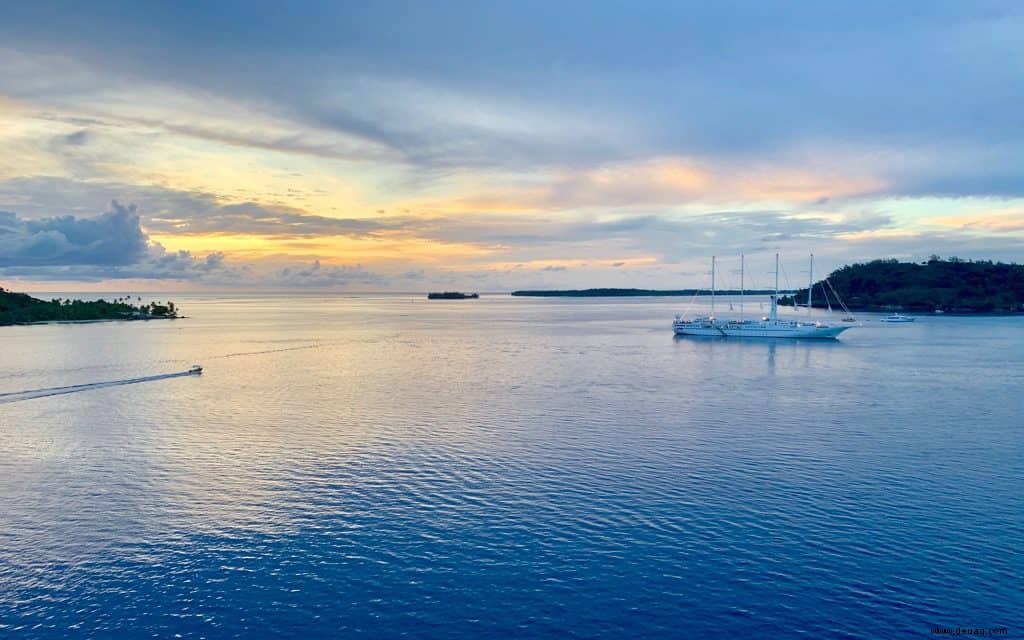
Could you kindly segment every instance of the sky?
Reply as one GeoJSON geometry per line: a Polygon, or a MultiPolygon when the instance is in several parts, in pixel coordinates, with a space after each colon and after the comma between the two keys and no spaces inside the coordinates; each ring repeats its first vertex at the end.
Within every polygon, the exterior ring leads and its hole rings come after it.
{"type": "Polygon", "coordinates": [[[818,276],[847,263],[883,258],[919,261],[933,255],[1021,262],[1024,254],[1024,8],[1019,2],[743,2],[475,1],[275,2],[53,2],[42,0],[0,6],[0,287],[32,291],[158,291],[250,289],[399,291],[609,287],[676,288],[707,285],[711,255],[720,256],[719,286],[738,286],[739,255],[746,255],[748,285],[768,286],[775,252],[782,254],[786,286],[804,284],[812,251],[818,276]]]}

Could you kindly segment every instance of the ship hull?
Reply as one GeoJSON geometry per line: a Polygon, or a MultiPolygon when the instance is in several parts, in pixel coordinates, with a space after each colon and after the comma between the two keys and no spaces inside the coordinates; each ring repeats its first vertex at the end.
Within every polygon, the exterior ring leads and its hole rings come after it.
{"type": "Polygon", "coordinates": [[[689,326],[685,324],[678,324],[673,327],[676,335],[702,336],[709,337],[750,338],[816,339],[833,340],[850,327],[812,326],[757,326],[731,327],[724,325],[689,326]]]}

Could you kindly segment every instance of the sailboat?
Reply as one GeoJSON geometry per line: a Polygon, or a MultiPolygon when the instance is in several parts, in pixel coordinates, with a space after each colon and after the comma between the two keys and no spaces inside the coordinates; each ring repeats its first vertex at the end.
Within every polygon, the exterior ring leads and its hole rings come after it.
{"type": "MultiPolygon", "coordinates": [[[[770,310],[769,315],[758,320],[747,320],[743,318],[744,259],[741,255],[741,294],[740,311],[741,317],[737,320],[722,320],[715,317],[715,257],[712,257],[712,283],[711,292],[712,310],[710,315],[691,319],[687,319],[681,315],[676,315],[673,325],[674,335],[706,336],[740,338],[835,339],[849,326],[832,326],[818,322],[804,322],[789,320],[780,320],[777,313],[779,293],[778,283],[779,275],[779,254],[775,255],[775,290],[770,299],[770,310]]],[[[808,294],[808,312],[810,315],[813,290],[813,254],[811,260],[811,283],[808,294]]]]}

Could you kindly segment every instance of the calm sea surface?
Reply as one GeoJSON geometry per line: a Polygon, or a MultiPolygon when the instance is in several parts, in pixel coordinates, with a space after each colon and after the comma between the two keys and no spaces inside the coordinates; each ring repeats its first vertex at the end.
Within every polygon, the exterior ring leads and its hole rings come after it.
{"type": "Polygon", "coordinates": [[[188,320],[0,328],[0,395],[0,410],[0,638],[268,637],[481,638],[534,637],[929,637],[932,626],[1007,627],[1011,638],[1024,633],[1024,318],[926,317],[909,326],[867,322],[833,343],[674,339],[669,326],[683,299],[553,300],[486,296],[478,301],[429,301],[413,296],[176,297],[188,320]],[[54,393],[38,389],[126,380],[183,371],[197,362],[205,374],[54,393]]]}

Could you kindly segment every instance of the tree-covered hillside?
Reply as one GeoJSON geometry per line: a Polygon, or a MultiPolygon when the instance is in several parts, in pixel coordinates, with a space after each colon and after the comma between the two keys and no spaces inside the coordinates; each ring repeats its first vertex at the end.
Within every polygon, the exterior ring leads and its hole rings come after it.
{"type": "MultiPolygon", "coordinates": [[[[829,288],[823,280],[814,284],[813,307],[825,307],[828,302],[838,307],[832,287],[852,310],[879,311],[893,310],[983,313],[1024,311],[1024,265],[962,260],[957,258],[942,259],[935,255],[926,263],[906,263],[895,260],[881,260],[845,266],[828,275],[829,288]]],[[[806,288],[797,291],[794,297],[780,297],[780,304],[806,303],[807,292],[806,288]]]]}
{"type": "Polygon", "coordinates": [[[35,298],[23,293],[14,293],[0,288],[0,325],[5,325],[51,321],[76,321],[132,319],[167,318],[177,317],[177,311],[173,303],[162,304],[154,303],[135,306],[129,303],[126,298],[111,301],[101,300],[92,301],[52,299],[48,301],[35,298]]]}

